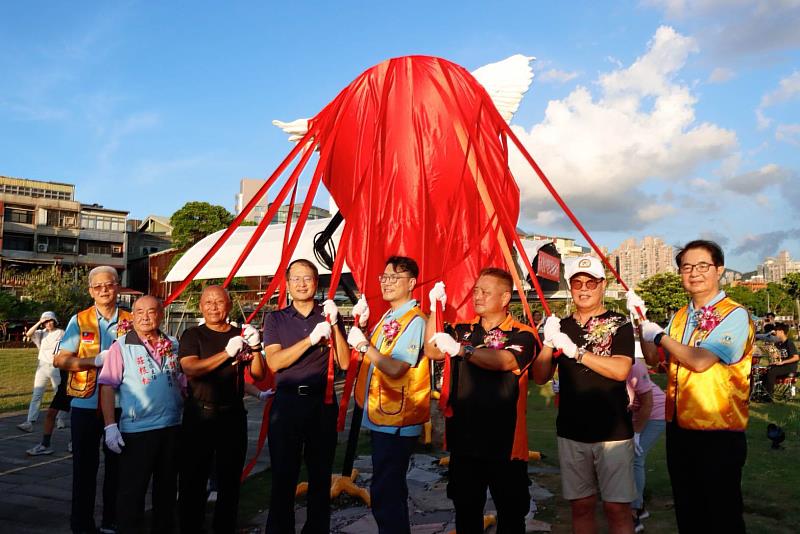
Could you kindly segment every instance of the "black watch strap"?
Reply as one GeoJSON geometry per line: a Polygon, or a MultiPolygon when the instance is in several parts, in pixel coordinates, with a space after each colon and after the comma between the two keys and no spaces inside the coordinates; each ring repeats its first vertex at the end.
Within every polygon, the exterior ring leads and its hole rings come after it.
{"type": "Polygon", "coordinates": [[[661,332],[654,336],[653,341],[656,346],[660,346],[662,339],[665,334],[665,332],[661,332]]]}
{"type": "Polygon", "coordinates": [[[463,348],[463,353],[464,351],[463,358],[466,362],[467,361],[473,356],[475,349],[475,347],[471,345],[464,345],[463,348]]]}

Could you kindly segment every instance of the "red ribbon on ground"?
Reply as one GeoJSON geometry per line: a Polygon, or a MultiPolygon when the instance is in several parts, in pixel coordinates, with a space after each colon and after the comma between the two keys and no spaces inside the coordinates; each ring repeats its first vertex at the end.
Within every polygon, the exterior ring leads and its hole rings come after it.
{"type": "Polygon", "coordinates": [[[255,466],[266,441],[269,425],[269,419],[271,406],[273,399],[272,397],[265,402],[262,417],[261,427],[257,444],[257,448],[255,454],[244,468],[240,480],[241,483],[246,479],[255,466]]]}

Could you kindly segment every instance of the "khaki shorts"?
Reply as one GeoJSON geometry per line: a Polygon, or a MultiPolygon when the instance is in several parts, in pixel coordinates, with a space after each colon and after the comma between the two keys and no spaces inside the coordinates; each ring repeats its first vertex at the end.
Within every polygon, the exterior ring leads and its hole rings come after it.
{"type": "Polygon", "coordinates": [[[633,472],[634,450],[633,439],[593,443],[585,443],[557,437],[564,499],[574,500],[597,494],[599,489],[601,498],[604,502],[631,503],[637,496],[633,472]]]}

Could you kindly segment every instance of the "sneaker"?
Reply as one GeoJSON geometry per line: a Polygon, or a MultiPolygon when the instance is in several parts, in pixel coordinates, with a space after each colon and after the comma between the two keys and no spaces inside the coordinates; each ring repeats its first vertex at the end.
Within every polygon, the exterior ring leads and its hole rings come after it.
{"type": "Polygon", "coordinates": [[[71,440],[68,444],[67,449],[69,453],[72,453],[72,444],[71,440]]]}
{"type": "Polygon", "coordinates": [[[641,521],[638,517],[634,517],[633,519],[634,525],[634,531],[635,533],[639,533],[644,531],[644,527],[641,521]]]}
{"type": "Polygon", "coordinates": [[[211,503],[215,503],[217,500],[218,496],[218,492],[214,490],[210,491],[207,498],[207,502],[211,503]]]}
{"type": "Polygon", "coordinates": [[[44,446],[40,443],[31,448],[25,452],[30,456],[49,455],[54,453],[53,448],[44,446]]]}
{"type": "Polygon", "coordinates": [[[56,428],[59,429],[65,429],[66,427],[66,422],[62,419],[57,419],[56,422],[56,428]]]}
{"type": "Polygon", "coordinates": [[[637,510],[637,513],[638,519],[642,520],[646,519],[650,517],[650,514],[648,510],[643,506],[641,509],[637,510]]]}
{"type": "Polygon", "coordinates": [[[103,534],[116,534],[116,527],[112,527],[106,526],[107,527],[102,527],[98,529],[98,533],[103,534]]]}
{"type": "Polygon", "coordinates": [[[29,421],[25,421],[25,422],[18,424],[17,427],[18,429],[28,433],[32,432],[33,428],[33,424],[29,421]]]}

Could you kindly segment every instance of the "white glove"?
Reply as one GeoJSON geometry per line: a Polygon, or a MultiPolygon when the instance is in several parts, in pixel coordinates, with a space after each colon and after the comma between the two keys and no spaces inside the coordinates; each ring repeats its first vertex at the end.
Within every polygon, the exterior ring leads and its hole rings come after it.
{"type": "Polygon", "coordinates": [[[360,328],[354,326],[351,328],[349,333],[347,337],[347,341],[350,347],[354,348],[358,348],[362,344],[368,341],[363,333],[360,328]]]}
{"type": "Polygon", "coordinates": [[[647,320],[640,323],[641,335],[642,340],[649,343],[653,343],[655,338],[659,333],[663,333],[664,329],[657,324],[653,322],[647,320]]]}
{"type": "Polygon", "coordinates": [[[561,350],[563,354],[569,358],[575,358],[577,353],[577,345],[571,340],[567,334],[559,332],[551,340],[555,349],[561,350]]]}
{"type": "Polygon", "coordinates": [[[105,350],[97,354],[94,360],[94,364],[96,368],[100,368],[103,367],[104,362],[105,358],[108,354],[109,350],[105,350]]]}
{"type": "Polygon", "coordinates": [[[629,290],[626,294],[626,305],[629,312],[637,319],[641,318],[638,311],[637,313],[637,306],[640,311],[642,316],[646,316],[647,309],[643,300],[633,290],[629,290]]]}
{"type": "Polygon", "coordinates": [[[273,389],[267,389],[269,390],[261,391],[258,396],[259,400],[265,400],[275,395],[275,390],[273,389]]]}
{"type": "Polygon", "coordinates": [[[436,333],[430,338],[429,342],[433,344],[438,349],[443,352],[452,356],[458,356],[461,350],[461,344],[448,334],[440,332],[441,333],[436,333]]]}
{"type": "Polygon", "coordinates": [[[253,325],[247,324],[243,326],[243,331],[241,336],[250,347],[256,347],[261,344],[261,339],[258,331],[253,325]]]}
{"type": "Polygon", "coordinates": [[[640,444],[640,433],[636,432],[634,434],[634,448],[635,456],[638,456],[637,457],[642,455],[644,451],[640,444]]]}
{"type": "Polygon", "coordinates": [[[433,286],[429,293],[430,307],[431,314],[436,310],[436,301],[441,302],[442,306],[442,310],[444,310],[446,306],[447,297],[446,295],[444,282],[440,281],[433,286]]]}
{"type": "Polygon", "coordinates": [[[561,333],[560,324],[560,319],[554,315],[552,315],[546,318],[543,329],[544,337],[544,344],[549,347],[553,348],[552,339],[556,334],[561,333]]]}
{"type": "Polygon", "coordinates": [[[322,339],[326,339],[331,337],[331,325],[326,321],[322,321],[316,325],[309,335],[309,339],[312,346],[318,344],[322,339]]]}
{"type": "Polygon", "coordinates": [[[358,326],[362,328],[367,326],[368,320],[370,313],[369,307],[366,298],[362,295],[352,310],[352,316],[359,316],[359,324],[358,326]]]}
{"type": "Polygon", "coordinates": [[[105,427],[105,442],[107,447],[112,451],[118,454],[122,453],[122,449],[125,445],[117,424],[113,423],[105,427]]]}
{"type": "Polygon", "coordinates": [[[245,340],[240,336],[235,336],[237,337],[230,338],[226,345],[225,350],[229,357],[233,358],[242,351],[243,351],[246,344],[245,340]]]}
{"type": "Polygon", "coordinates": [[[323,302],[323,312],[327,317],[331,325],[337,324],[339,312],[337,307],[333,300],[329,299],[323,302]]]}

